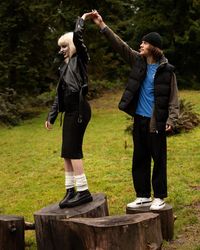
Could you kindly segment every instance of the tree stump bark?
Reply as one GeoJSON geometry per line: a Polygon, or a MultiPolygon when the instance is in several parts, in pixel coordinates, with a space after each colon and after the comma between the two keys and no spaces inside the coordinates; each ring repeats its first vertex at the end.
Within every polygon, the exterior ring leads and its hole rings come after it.
{"type": "Polygon", "coordinates": [[[98,218],[73,218],[66,220],[66,219],[61,221],[63,225],[63,229],[69,231],[74,236],[70,238],[72,247],[71,249],[82,250],[157,250],[161,249],[162,241],[162,234],[161,232],[159,215],[151,213],[142,214],[110,216],[98,218]]]}
{"type": "Polygon", "coordinates": [[[10,215],[0,215],[0,249],[3,250],[23,250],[24,248],[24,218],[20,216],[10,215]]]}
{"type": "Polygon", "coordinates": [[[164,208],[160,210],[149,210],[150,206],[146,207],[139,208],[135,209],[126,208],[126,212],[127,214],[131,214],[144,213],[151,212],[159,214],[160,218],[162,234],[164,240],[165,239],[166,241],[170,241],[173,239],[174,229],[174,219],[172,207],[168,204],[166,204],[164,208]]]}
{"type": "MultiPolygon", "coordinates": [[[[108,211],[107,200],[105,195],[101,193],[97,194],[93,194],[93,201],[73,208],[68,208],[60,209],[58,203],[48,206],[34,213],[35,227],[36,232],[37,248],[39,250],[57,250],[66,249],[64,250],[74,249],[71,245],[71,238],[73,238],[73,234],[67,229],[62,227],[62,223],[60,223],[60,220],[75,217],[100,217],[108,215],[108,211]]],[[[80,248],[74,248],[78,250],[80,248]]]]}

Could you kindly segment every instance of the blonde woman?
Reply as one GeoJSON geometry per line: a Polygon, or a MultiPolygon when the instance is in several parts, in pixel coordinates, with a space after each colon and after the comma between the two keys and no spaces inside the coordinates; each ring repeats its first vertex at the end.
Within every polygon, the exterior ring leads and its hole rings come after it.
{"type": "Polygon", "coordinates": [[[60,73],[60,77],[57,89],[57,95],[48,115],[45,125],[47,130],[51,130],[59,112],[65,112],[64,116],[62,136],[62,145],[61,156],[64,160],[65,180],[66,194],[59,204],[60,208],[73,207],[93,200],[92,196],[88,189],[88,185],[86,176],[84,172],[82,159],[83,157],[82,146],[84,134],[91,117],[91,109],[89,104],[85,98],[85,94],[87,93],[87,66],[89,58],[86,47],[83,40],[84,22],[87,19],[91,18],[91,13],[85,13],[82,17],[77,19],[76,26],[74,32],[70,32],[63,35],[58,39],[58,45],[60,48],[59,54],[63,55],[63,62],[59,69],[60,73]]]}

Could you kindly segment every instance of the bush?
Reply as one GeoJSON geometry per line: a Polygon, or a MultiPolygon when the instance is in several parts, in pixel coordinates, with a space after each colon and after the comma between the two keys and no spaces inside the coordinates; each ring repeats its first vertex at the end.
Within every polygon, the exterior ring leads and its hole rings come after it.
{"type": "Polygon", "coordinates": [[[32,107],[32,103],[34,100],[34,98],[32,98],[25,96],[19,96],[15,90],[10,88],[6,88],[3,92],[0,92],[0,123],[15,126],[13,125],[18,125],[22,120],[30,118],[38,114],[38,111],[33,109],[32,107]]]}
{"type": "Polygon", "coordinates": [[[36,106],[40,106],[44,107],[45,106],[50,107],[48,106],[52,105],[53,102],[55,98],[56,93],[56,89],[55,88],[51,88],[50,91],[46,92],[43,93],[38,96],[37,97],[34,104],[36,106]]]}
{"type": "Polygon", "coordinates": [[[183,132],[187,132],[194,128],[195,127],[200,125],[200,115],[193,111],[194,105],[190,102],[185,101],[187,100],[181,99],[180,102],[180,113],[179,118],[177,122],[176,126],[174,130],[175,134],[183,132]]]}

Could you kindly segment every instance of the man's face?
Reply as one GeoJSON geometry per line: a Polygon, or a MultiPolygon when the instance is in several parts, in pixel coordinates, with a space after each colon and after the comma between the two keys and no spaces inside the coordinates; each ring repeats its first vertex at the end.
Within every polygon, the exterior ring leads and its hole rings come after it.
{"type": "Polygon", "coordinates": [[[64,43],[60,44],[60,51],[58,52],[62,53],[65,59],[69,57],[69,52],[70,52],[69,48],[69,44],[67,43],[64,43]]]}
{"type": "Polygon", "coordinates": [[[140,43],[140,50],[139,48],[140,55],[147,57],[150,56],[150,52],[151,44],[145,41],[142,41],[141,45],[140,43]]]}

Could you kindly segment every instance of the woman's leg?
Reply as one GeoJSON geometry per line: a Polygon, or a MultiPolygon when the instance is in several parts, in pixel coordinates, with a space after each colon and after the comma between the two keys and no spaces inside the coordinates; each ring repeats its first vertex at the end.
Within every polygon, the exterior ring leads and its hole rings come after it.
{"type": "Polygon", "coordinates": [[[73,167],[74,175],[76,183],[76,187],[78,192],[80,191],[84,191],[88,189],[88,185],[86,175],[84,174],[83,163],[82,159],[72,159],[71,162],[73,167]]]}
{"type": "Polygon", "coordinates": [[[60,208],[65,208],[67,205],[68,201],[74,197],[75,195],[75,188],[74,190],[75,182],[73,168],[72,164],[70,159],[64,158],[64,162],[65,178],[65,183],[66,193],[64,197],[60,202],[59,204],[60,208]]]}
{"type": "Polygon", "coordinates": [[[73,198],[68,201],[66,206],[68,207],[72,207],[76,206],[92,201],[93,199],[90,192],[89,193],[87,179],[84,173],[83,165],[83,161],[80,159],[72,159],[71,162],[73,167],[75,180],[76,182],[77,193],[76,194],[73,198]]]}
{"type": "Polygon", "coordinates": [[[71,159],[65,158],[64,159],[64,168],[65,172],[73,172],[73,167],[71,161],[71,159]]]}
{"type": "Polygon", "coordinates": [[[67,190],[74,187],[75,182],[74,179],[74,173],[72,163],[70,159],[64,158],[64,163],[65,179],[65,184],[66,190],[67,190]]]}

